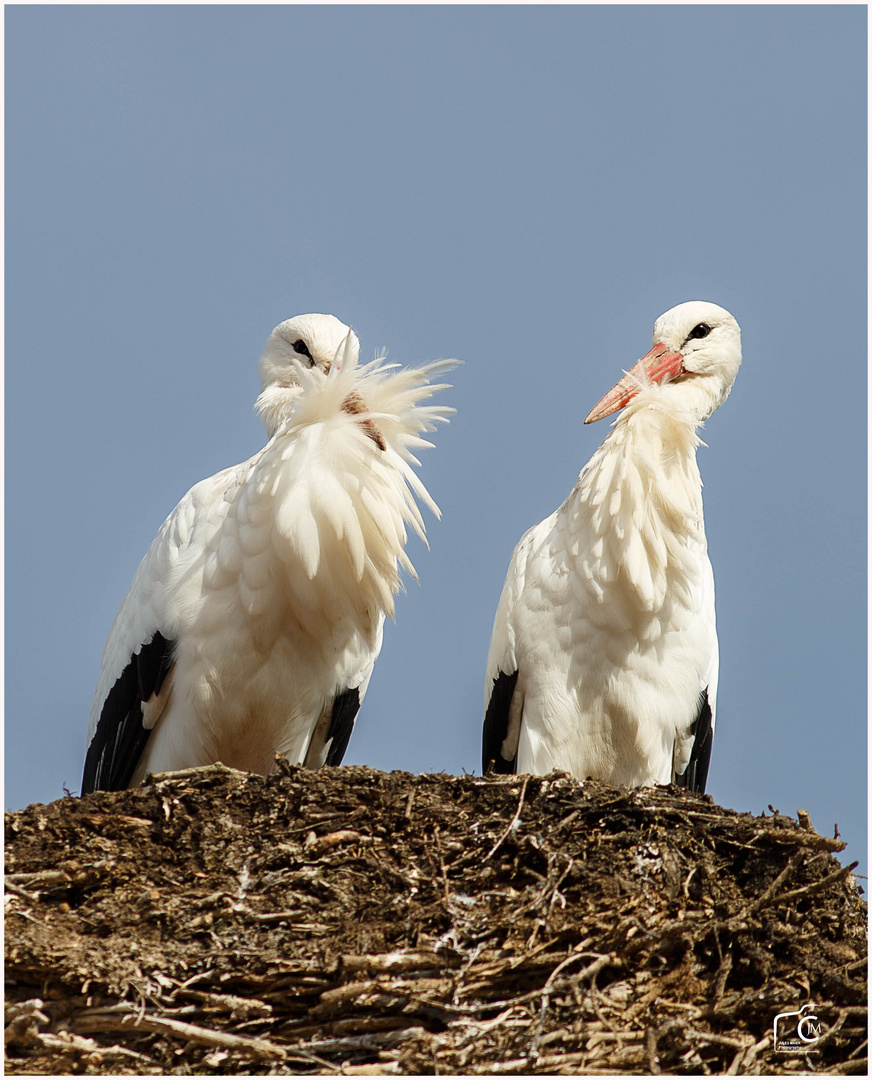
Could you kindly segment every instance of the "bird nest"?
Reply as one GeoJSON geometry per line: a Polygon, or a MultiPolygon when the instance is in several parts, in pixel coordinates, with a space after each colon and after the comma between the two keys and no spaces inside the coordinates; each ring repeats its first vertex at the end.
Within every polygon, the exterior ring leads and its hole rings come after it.
{"type": "Polygon", "coordinates": [[[480,778],[379,772],[356,766],[251,777],[219,766],[159,777],[137,790],[70,798],[7,815],[7,1073],[151,1074],[614,1073],[865,1073],[866,911],[850,871],[833,858],[843,843],[817,834],[806,817],[742,815],[675,787],[627,791],[565,776],[480,778]],[[797,1041],[798,1020],[785,1012],[816,1017],[797,1041]]]}

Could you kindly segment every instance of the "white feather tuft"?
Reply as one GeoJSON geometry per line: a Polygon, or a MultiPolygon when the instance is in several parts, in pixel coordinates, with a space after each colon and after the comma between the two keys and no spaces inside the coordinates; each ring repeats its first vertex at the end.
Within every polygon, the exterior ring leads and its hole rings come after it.
{"type": "Polygon", "coordinates": [[[426,543],[426,530],[418,501],[439,518],[439,509],[414,469],[419,463],[412,451],[432,445],[420,435],[447,421],[454,409],[427,403],[433,395],[449,385],[433,381],[458,362],[444,359],[415,368],[401,368],[380,358],[359,365],[357,338],[349,331],[327,372],[295,362],[300,386],[264,453],[263,470],[277,453],[283,467],[274,471],[271,492],[277,503],[276,516],[281,534],[287,538],[293,558],[305,568],[307,578],[324,591],[319,605],[323,613],[341,607],[338,593],[358,593],[362,610],[393,615],[393,595],[401,588],[399,569],[417,576],[405,550],[408,526],[426,543]],[[326,559],[330,565],[330,575],[321,574],[326,559]]]}

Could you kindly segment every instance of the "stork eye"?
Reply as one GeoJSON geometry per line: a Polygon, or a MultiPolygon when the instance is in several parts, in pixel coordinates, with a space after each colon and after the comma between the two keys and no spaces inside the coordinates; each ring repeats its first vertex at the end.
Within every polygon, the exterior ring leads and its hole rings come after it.
{"type": "Polygon", "coordinates": [[[711,332],[711,328],[708,324],[700,323],[695,326],[688,336],[691,339],[699,339],[707,337],[711,332]]]}
{"type": "Polygon", "coordinates": [[[295,352],[308,358],[310,362],[310,366],[314,365],[314,360],[305,342],[301,339],[294,342],[292,346],[295,352]]]}

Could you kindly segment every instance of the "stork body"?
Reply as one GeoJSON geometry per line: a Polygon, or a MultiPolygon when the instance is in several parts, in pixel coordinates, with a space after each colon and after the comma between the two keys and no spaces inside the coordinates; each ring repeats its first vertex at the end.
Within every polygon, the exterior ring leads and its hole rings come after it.
{"type": "Polygon", "coordinates": [[[675,781],[704,792],[714,726],[718,671],[713,574],[707,552],[700,479],[696,458],[698,426],[726,399],[741,361],[739,324],[717,305],[693,301],[670,310],[655,323],[654,347],[590,413],[587,423],[623,408],[611,431],[582,472],[571,494],[556,512],[527,532],[515,549],[496,615],[486,674],[483,765],[504,772],[546,773],[555,768],[632,787],[675,781]]]}
{"type": "Polygon", "coordinates": [[[286,321],[273,331],[260,362],[262,389],[257,405],[270,435],[267,445],[250,459],[195,485],[167,518],[138,569],[109,634],[92,711],[82,792],[135,784],[147,774],[221,761],[236,768],[267,774],[276,767],[275,754],[311,767],[341,762],[380,648],[385,615],[391,615],[401,567],[415,573],[404,551],[407,524],[424,537],[424,526],[414,496],[439,513],[414,471],[413,448],[431,445],[419,437],[452,410],[419,403],[444,386],[428,381],[453,361],[400,370],[377,361],[359,367],[356,335],[331,315],[305,315],[286,321]]]}

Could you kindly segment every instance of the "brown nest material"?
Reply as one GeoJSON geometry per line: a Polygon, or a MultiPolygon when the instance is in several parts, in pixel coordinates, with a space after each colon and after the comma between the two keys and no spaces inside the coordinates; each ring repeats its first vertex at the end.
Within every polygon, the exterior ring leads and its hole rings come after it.
{"type": "Polygon", "coordinates": [[[11,1073],[242,1074],[865,1073],[866,959],[865,910],[852,875],[832,855],[845,845],[816,833],[808,819],[740,814],[673,787],[628,792],[559,775],[486,779],[338,768],[253,777],[217,766],[154,778],[143,789],[70,798],[7,815],[7,1071],[11,1073]],[[812,1054],[775,1049],[775,1017],[806,1005],[819,1017],[812,1054]]]}

